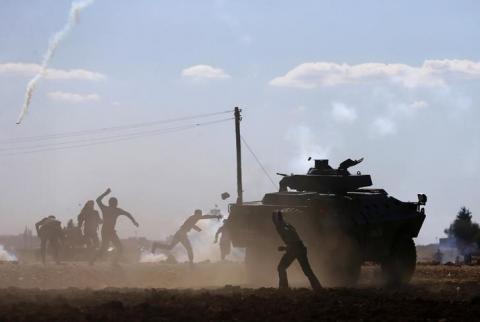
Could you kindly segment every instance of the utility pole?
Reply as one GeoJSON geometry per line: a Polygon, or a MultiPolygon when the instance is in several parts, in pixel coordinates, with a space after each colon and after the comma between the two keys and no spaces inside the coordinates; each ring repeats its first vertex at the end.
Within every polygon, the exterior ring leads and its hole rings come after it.
{"type": "Polygon", "coordinates": [[[240,131],[241,111],[242,110],[235,106],[234,112],[235,126],[236,144],[237,178],[237,204],[243,204],[243,197],[242,174],[241,151],[241,136],[240,131]]]}

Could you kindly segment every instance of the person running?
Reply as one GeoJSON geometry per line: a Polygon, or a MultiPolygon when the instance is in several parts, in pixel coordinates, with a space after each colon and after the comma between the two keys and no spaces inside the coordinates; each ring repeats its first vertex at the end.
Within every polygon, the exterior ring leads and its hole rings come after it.
{"type": "Polygon", "coordinates": [[[221,260],[225,260],[226,256],[230,254],[231,250],[231,242],[230,233],[228,227],[228,221],[226,218],[224,221],[223,219],[223,224],[217,231],[215,235],[215,238],[214,243],[217,243],[219,235],[221,234],[219,246],[220,246],[221,260]]]}
{"type": "Polygon", "coordinates": [[[280,246],[278,251],[286,251],[279,263],[277,268],[279,276],[279,289],[289,289],[287,274],[286,270],[295,259],[298,261],[304,273],[310,281],[311,287],[315,290],[321,289],[322,287],[310,266],[307,255],[307,250],[295,229],[292,225],[286,222],[283,217],[281,211],[274,211],[272,215],[272,219],[276,229],[286,246],[280,246]]]}
{"type": "Polygon", "coordinates": [[[113,244],[117,252],[115,264],[120,257],[123,251],[122,245],[115,229],[117,218],[122,215],[128,217],[137,228],[139,225],[132,215],[126,211],[118,207],[118,200],[114,197],[109,198],[108,206],[104,205],[102,201],[104,197],[111,193],[111,189],[109,187],[105,192],[96,199],[96,201],[101,210],[103,218],[103,225],[101,231],[102,240],[100,248],[90,260],[90,264],[93,265],[96,260],[107,252],[111,242],[113,244]]]}
{"type": "Polygon", "coordinates": [[[100,225],[103,222],[99,215],[98,211],[94,209],[94,200],[90,200],[85,203],[83,208],[77,218],[78,222],[78,227],[82,228],[84,240],[88,248],[98,248],[100,243],[98,235],[98,230],[100,225]]]}
{"type": "Polygon", "coordinates": [[[187,252],[190,264],[193,265],[194,256],[192,247],[187,235],[189,231],[193,229],[200,233],[201,229],[196,225],[199,220],[206,219],[221,219],[223,215],[202,215],[202,211],[199,209],[195,210],[193,215],[188,218],[174,235],[170,243],[153,242],[151,253],[155,253],[156,249],[170,250],[179,243],[183,245],[187,252]]]}
{"type": "Polygon", "coordinates": [[[56,220],[55,216],[51,215],[44,218],[35,224],[37,235],[40,239],[41,245],[41,259],[43,264],[47,263],[46,262],[46,257],[47,243],[53,254],[54,259],[57,264],[59,264],[59,250],[60,244],[64,237],[63,232],[60,221],[56,220]]]}

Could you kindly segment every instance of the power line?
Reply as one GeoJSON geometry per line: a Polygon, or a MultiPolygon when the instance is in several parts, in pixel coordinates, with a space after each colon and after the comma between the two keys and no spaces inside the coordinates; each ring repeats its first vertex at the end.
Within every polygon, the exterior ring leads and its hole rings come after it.
{"type": "Polygon", "coordinates": [[[219,115],[228,113],[232,113],[232,109],[227,111],[223,111],[210,113],[199,114],[182,117],[168,119],[149,122],[137,123],[128,125],[124,125],[101,128],[97,129],[76,131],[34,136],[19,137],[10,139],[0,140],[0,143],[8,143],[13,144],[18,143],[33,142],[37,141],[48,140],[61,139],[71,137],[92,135],[112,131],[130,130],[139,128],[146,127],[163,124],[179,122],[187,120],[211,117],[219,115]]]}
{"type": "Polygon", "coordinates": [[[80,147],[85,147],[102,144],[124,141],[128,141],[134,139],[176,132],[202,126],[210,125],[227,121],[233,118],[228,118],[226,119],[212,121],[201,123],[192,124],[179,127],[162,129],[134,134],[135,135],[112,137],[107,138],[93,139],[97,141],[89,141],[78,142],[72,145],[63,147],[60,146],[62,143],[53,144],[44,148],[38,149],[38,147],[34,147],[30,150],[24,151],[13,151],[10,153],[6,153],[0,154],[0,156],[8,156],[20,154],[27,154],[39,152],[50,151],[64,150],[69,149],[80,147]]]}
{"type": "Polygon", "coordinates": [[[157,136],[163,134],[171,133],[191,129],[198,127],[206,126],[221,123],[232,120],[232,118],[223,119],[181,126],[154,130],[141,132],[120,136],[114,136],[103,138],[93,139],[94,141],[79,140],[68,142],[63,142],[47,145],[44,147],[39,148],[39,146],[30,148],[30,150],[21,151],[6,151],[10,153],[0,153],[0,156],[11,156],[23,154],[28,154],[40,152],[64,150],[83,147],[87,147],[97,145],[132,140],[149,136],[157,136]],[[62,147],[58,145],[68,145],[62,147]]]}
{"type": "Polygon", "coordinates": [[[272,178],[259,159],[248,144],[243,136],[241,136],[241,139],[245,145],[247,149],[251,154],[254,158],[264,173],[275,188],[277,188],[277,185],[272,178]]]}
{"type": "Polygon", "coordinates": [[[5,148],[0,148],[0,152],[12,151],[19,150],[25,150],[50,147],[73,144],[90,143],[107,140],[108,141],[112,139],[116,140],[117,139],[127,138],[141,136],[150,134],[154,135],[158,133],[169,132],[177,130],[187,129],[201,125],[205,125],[217,123],[226,120],[231,120],[232,118],[223,119],[203,122],[203,123],[190,124],[167,128],[153,129],[154,130],[143,131],[113,135],[103,137],[93,138],[83,138],[74,140],[70,140],[61,142],[49,142],[41,144],[36,144],[33,146],[17,146],[5,148]]]}

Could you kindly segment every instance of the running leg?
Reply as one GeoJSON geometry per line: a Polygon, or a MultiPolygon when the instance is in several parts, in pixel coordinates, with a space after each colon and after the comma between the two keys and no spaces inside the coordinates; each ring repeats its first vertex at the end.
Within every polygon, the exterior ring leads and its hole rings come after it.
{"type": "Polygon", "coordinates": [[[190,264],[193,264],[194,255],[193,254],[193,250],[190,242],[187,236],[181,236],[184,238],[181,238],[180,242],[185,248],[186,249],[190,264]]]}
{"type": "Polygon", "coordinates": [[[155,253],[156,249],[169,250],[173,249],[174,246],[180,242],[180,237],[178,233],[174,235],[170,243],[168,244],[160,242],[153,242],[151,251],[153,252],[151,253],[155,253]]]}
{"type": "Polygon", "coordinates": [[[90,260],[88,264],[93,265],[96,260],[105,254],[108,250],[108,249],[110,242],[111,236],[106,234],[102,234],[102,241],[100,249],[98,251],[94,252],[94,254],[90,260]]]}
{"type": "Polygon", "coordinates": [[[116,254],[114,261],[114,263],[118,263],[119,258],[120,259],[123,252],[123,247],[119,238],[116,232],[114,232],[111,240],[115,248],[116,254]]]}
{"type": "Polygon", "coordinates": [[[41,244],[40,251],[42,263],[45,264],[46,262],[46,249],[47,239],[43,237],[41,239],[41,244]]]}
{"type": "Polygon", "coordinates": [[[287,289],[289,288],[287,275],[287,269],[295,259],[295,255],[290,251],[287,250],[286,252],[281,259],[279,263],[277,268],[279,276],[279,289],[287,289]]]}
{"type": "Polygon", "coordinates": [[[303,250],[298,252],[297,259],[304,273],[309,280],[309,281],[311,285],[312,289],[317,290],[321,289],[322,287],[311,267],[308,260],[306,248],[303,252],[303,250]]]}

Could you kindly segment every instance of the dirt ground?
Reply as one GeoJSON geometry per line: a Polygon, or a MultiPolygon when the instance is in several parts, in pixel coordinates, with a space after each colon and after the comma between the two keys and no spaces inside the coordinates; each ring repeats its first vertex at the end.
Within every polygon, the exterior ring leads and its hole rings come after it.
{"type": "Polygon", "coordinates": [[[378,269],[372,266],[363,267],[361,283],[354,289],[328,288],[315,293],[299,284],[291,291],[279,291],[274,288],[252,288],[245,284],[243,267],[240,263],[199,263],[193,270],[186,264],[171,265],[163,264],[134,264],[118,267],[102,264],[92,267],[82,263],[58,265],[20,264],[6,263],[0,264],[0,321],[259,321],[304,321],[319,320],[352,321],[463,321],[480,320],[480,266],[460,266],[418,265],[412,284],[401,289],[383,289],[376,281],[378,269]]]}

